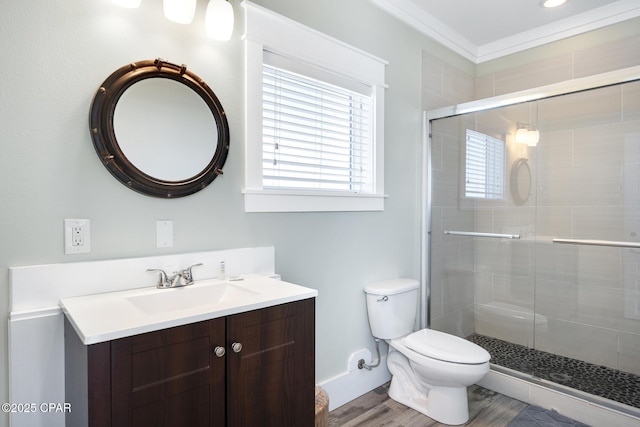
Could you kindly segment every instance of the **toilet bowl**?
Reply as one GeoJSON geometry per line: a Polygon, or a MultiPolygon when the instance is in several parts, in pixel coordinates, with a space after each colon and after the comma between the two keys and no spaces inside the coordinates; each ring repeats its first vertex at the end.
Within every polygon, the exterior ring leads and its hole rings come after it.
{"type": "Polygon", "coordinates": [[[461,338],[435,330],[425,329],[413,332],[418,298],[418,282],[411,279],[394,279],[375,283],[365,287],[369,320],[373,336],[379,339],[384,339],[389,345],[387,365],[392,375],[389,396],[393,399],[442,423],[453,425],[463,424],[469,420],[467,387],[483,378],[489,370],[490,355],[483,348],[461,338]]]}

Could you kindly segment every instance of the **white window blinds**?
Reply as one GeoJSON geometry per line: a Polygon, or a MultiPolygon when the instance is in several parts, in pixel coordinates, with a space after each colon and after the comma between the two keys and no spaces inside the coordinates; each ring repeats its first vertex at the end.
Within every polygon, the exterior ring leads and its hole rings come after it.
{"type": "Polygon", "coordinates": [[[466,139],[465,197],[491,199],[504,199],[505,163],[505,146],[504,141],[472,130],[467,130],[466,139]]]}
{"type": "Polygon", "coordinates": [[[340,191],[356,193],[373,191],[373,172],[372,153],[373,147],[371,110],[372,94],[363,94],[361,90],[353,90],[305,75],[293,72],[275,65],[264,63],[262,80],[263,90],[263,188],[340,191]]]}

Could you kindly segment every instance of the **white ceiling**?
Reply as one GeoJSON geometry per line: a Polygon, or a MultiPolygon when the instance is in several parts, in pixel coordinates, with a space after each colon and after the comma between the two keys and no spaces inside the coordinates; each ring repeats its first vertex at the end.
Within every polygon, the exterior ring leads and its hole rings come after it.
{"type": "Polygon", "coordinates": [[[541,7],[538,0],[370,0],[374,4],[428,36],[441,43],[475,63],[479,63],[530,48],[640,16],[640,0],[570,0],[564,5],[551,9],[541,7]]]}

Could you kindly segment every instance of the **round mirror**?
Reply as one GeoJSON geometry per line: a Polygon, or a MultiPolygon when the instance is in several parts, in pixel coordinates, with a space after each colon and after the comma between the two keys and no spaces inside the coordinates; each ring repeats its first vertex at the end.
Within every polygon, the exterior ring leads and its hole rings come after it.
{"type": "Polygon", "coordinates": [[[510,184],[512,197],[516,205],[523,205],[528,200],[531,190],[532,182],[531,171],[528,162],[526,158],[521,158],[516,161],[512,167],[510,177],[510,184]]]}
{"type": "Polygon", "coordinates": [[[225,113],[218,99],[208,86],[196,75],[185,68],[159,59],[151,61],[143,61],[122,67],[108,77],[96,93],[91,107],[90,126],[95,149],[107,169],[121,182],[131,189],[150,196],[169,198],[186,196],[202,189],[220,175],[228,153],[229,143],[229,131],[225,113]]]}

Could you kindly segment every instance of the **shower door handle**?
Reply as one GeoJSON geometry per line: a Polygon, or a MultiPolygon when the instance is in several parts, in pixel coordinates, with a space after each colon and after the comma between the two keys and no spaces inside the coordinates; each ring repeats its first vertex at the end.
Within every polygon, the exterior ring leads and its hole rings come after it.
{"type": "Polygon", "coordinates": [[[564,244],[586,245],[595,246],[617,247],[628,248],[640,248],[640,242],[616,241],[599,240],[589,239],[573,239],[555,238],[551,240],[553,243],[564,244]]]}
{"type": "Polygon", "coordinates": [[[518,234],[510,234],[488,233],[475,232],[461,231],[455,231],[445,230],[444,233],[446,235],[454,235],[463,236],[478,237],[495,238],[516,239],[520,239],[521,236],[518,234]]]}

